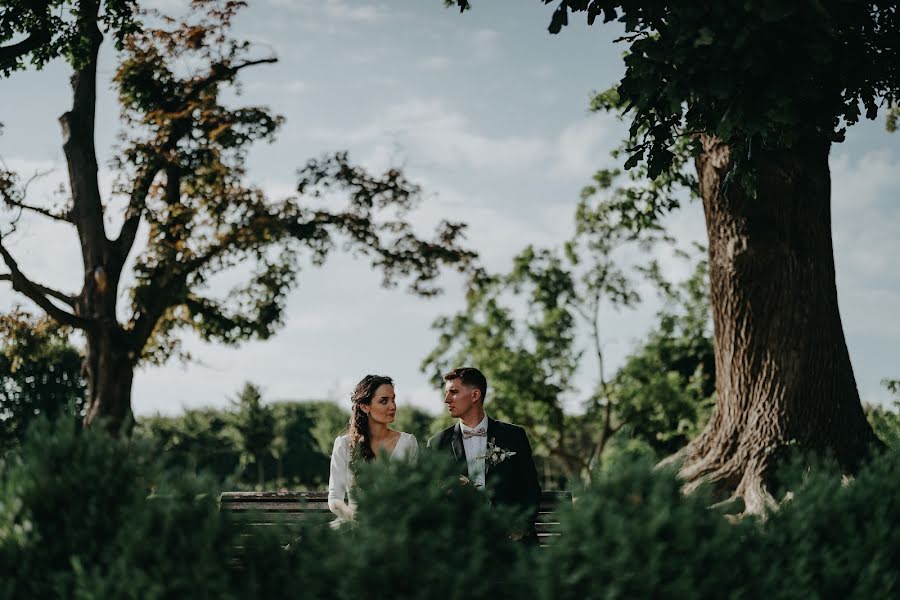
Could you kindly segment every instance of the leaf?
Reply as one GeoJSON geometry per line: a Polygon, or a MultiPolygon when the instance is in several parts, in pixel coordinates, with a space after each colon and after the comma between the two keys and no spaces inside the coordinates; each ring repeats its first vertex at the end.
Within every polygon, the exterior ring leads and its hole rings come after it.
{"type": "Polygon", "coordinates": [[[557,8],[552,15],[551,22],[547,30],[552,34],[558,34],[564,26],[568,26],[568,10],[567,5],[564,1],[557,8]]]}
{"type": "Polygon", "coordinates": [[[708,28],[704,27],[698,31],[698,35],[694,43],[695,47],[707,46],[711,46],[714,40],[714,36],[713,31],[708,28]]]}
{"type": "Polygon", "coordinates": [[[643,159],[644,154],[644,150],[640,149],[629,156],[624,165],[624,169],[628,170],[637,166],[639,162],[643,159]]]}

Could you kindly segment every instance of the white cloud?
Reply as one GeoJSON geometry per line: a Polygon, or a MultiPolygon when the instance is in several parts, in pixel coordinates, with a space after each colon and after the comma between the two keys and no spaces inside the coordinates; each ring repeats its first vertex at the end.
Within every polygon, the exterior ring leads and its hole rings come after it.
{"type": "Polygon", "coordinates": [[[447,69],[453,62],[448,56],[431,56],[420,59],[416,64],[418,68],[428,71],[438,71],[447,69]]]}
{"type": "Polygon", "coordinates": [[[472,53],[476,58],[485,59],[489,59],[493,58],[498,54],[500,46],[500,34],[496,30],[490,29],[480,29],[469,35],[467,42],[472,53]]]}
{"type": "Polygon", "coordinates": [[[270,0],[271,4],[278,8],[301,12],[311,16],[317,16],[324,17],[328,20],[335,20],[359,23],[372,23],[382,20],[386,14],[387,10],[383,4],[374,4],[366,0],[270,0]]]}
{"type": "Polygon", "coordinates": [[[850,287],[882,288],[887,286],[900,287],[900,273],[895,262],[900,254],[900,207],[896,202],[896,190],[900,188],[900,158],[883,151],[862,155],[854,160],[845,154],[837,156],[831,160],[832,172],[833,226],[836,264],[838,279],[850,287]]]}
{"type": "Polygon", "coordinates": [[[546,158],[552,151],[552,145],[538,136],[522,136],[518,135],[493,137],[480,133],[462,113],[448,109],[442,100],[413,99],[391,106],[378,121],[353,131],[318,130],[312,134],[319,139],[340,140],[355,144],[371,142],[383,143],[389,139],[399,144],[411,155],[416,157],[417,163],[441,167],[467,166],[489,168],[520,168],[546,158]]]}
{"type": "Polygon", "coordinates": [[[619,143],[621,132],[615,117],[606,114],[588,116],[569,125],[562,131],[557,142],[557,161],[551,171],[555,176],[580,178],[586,182],[599,165],[609,161],[609,152],[619,143]]]}
{"type": "Polygon", "coordinates": [[[304,81],[295,79],[293,80],[285,80],[281,81],[275,80],[257,80],[244,86],[246,90],[253,93],[282,94],[292,96],[298,96],[303,94],[308,91],[309,85],[304,81]]]}

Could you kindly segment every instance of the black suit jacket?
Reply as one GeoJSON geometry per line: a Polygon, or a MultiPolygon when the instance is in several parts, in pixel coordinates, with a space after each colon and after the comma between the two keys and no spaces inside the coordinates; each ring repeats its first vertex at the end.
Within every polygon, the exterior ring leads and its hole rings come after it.
{"type": "MultiPolygon", "coordinates": [[[[516,508],[525,515],[524,536],[530,541],[537,541],[534,525],[539,509],[541,492],[530,444],[524,429],[518,426],[488,418],[487,439],[498,447],[516,453],[494,467],[486,463],[485,481],[492,503],[516,508]]],[[[458,464],[462,474],[468,475],[467,462],[461,431],[458,423],[429,438],[427,447],[444,453],[458,464]]]]}

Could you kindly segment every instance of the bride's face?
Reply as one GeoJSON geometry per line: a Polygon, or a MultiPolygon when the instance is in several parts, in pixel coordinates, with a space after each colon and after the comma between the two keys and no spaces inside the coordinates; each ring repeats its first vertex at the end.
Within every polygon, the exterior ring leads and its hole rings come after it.
{"type": "Polygon", "coordinates": [[[389,424],[394,422],[396,413],[396,405],[394,389],[392,385],[388,384],[382,384],[377,388],[370,405],[362,405],[362,409],[367,412],[370,420],[382,424],[389,424]]]}

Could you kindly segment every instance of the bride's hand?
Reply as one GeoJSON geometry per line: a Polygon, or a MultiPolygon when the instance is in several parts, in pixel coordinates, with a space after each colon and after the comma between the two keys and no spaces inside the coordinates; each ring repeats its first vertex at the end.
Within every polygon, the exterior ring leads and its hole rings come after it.
{"type": "Polygon", "coordinates": [[[355,509],[351,506],[342,500],[338,500],[333,502],[335,510],[332,512],[336,512],[338,516],[347,521],[353,521],[355,516],[355,509]]]}

